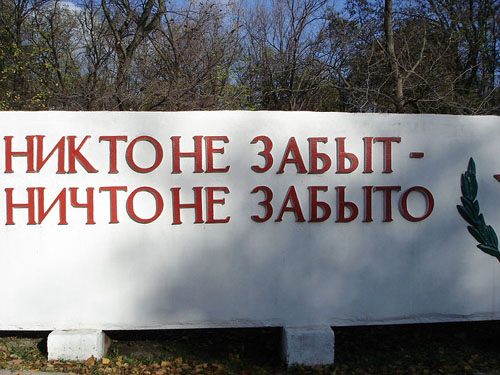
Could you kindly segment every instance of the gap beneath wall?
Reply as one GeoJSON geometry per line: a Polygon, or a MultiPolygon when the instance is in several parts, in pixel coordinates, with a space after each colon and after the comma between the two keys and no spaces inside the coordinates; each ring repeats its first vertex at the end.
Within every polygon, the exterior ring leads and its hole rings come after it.
{"type": "Polygon", "coordinates": [[[30,332],[6,331],[0,332],[0,368],[18,370],[34,369],[39,371],[82,372],[98,373],[107,369],[119,369],[123,374],[150,371],[161,371],[163,362],[181,369],[184,374],[195,374],[197,369],[207,374],[252,373],[290,373],[327,374],[335,370],[337,375],[356,373],[374,374],[387,373],[453,373],[460,374],[483,373],[494,375],[500,374],[500,321],[444,323],[358,327],[335,327],[335,365],[309,369],[293,368],[287,369],[281,363],[281,328],[221,329],[202,329],[147,331],[105,331],[113,341],[108,355],[109,363],[105,364],[101,362],[73,363],[61,361],[47,361],[45,340],[50,332],[30,332]]]}

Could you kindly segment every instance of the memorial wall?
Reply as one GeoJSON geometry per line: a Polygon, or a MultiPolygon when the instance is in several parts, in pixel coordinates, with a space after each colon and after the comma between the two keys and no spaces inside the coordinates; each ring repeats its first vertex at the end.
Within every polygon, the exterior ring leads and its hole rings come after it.
{"type": "Polygon", "coordinates": [[[107,329],[132,329],[276,326],[329,326],[500,319],[500,265],[495,258],[495,229],[500,230],[500,161],[498,155],[500,140],[500,117],[227,111],[223,112],[134,113],[92,112],[0,112],[0,330],[107,329]],[[457,205],[468,211],[460,215],[457,205]]]}

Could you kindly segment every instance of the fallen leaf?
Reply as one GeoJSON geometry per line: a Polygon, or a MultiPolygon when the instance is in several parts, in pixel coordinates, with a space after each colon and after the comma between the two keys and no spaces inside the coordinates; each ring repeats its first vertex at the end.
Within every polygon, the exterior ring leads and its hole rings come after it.
{"type": "Polygon", "coordinates": [[[84,362],[85,365],[91,366],[95,365],[96,361],[95,357],[93,355],[85,361],[84,362]]]}
{"type": "Polygon", "coordinates": [[[18,366],[22,364],[23,362],[22,360],[18,359],[14,360],[8,361],[8,364],[14,366],[18,366]]]}

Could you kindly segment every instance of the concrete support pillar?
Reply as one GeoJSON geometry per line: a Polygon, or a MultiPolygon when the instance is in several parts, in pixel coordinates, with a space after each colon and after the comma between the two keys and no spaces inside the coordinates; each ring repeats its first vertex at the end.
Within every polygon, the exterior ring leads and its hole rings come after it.
{"type": "Polygon", "coordinates": [[[334,331],[329,327],[284,327],[282,339],[282,352],[284,360],[288,366],[295,364],[308,366],[333,364],[334,360],[334,331]]]}
{"type": "Polygon", "coordinates": [[[84,361],[93,356],[98,360],[105,356],[109,348],[111,341],[107,335],[100,330],[55,330],[49,334],[47,343],[48,357],[49,360],[61,360],[84,361]]]}

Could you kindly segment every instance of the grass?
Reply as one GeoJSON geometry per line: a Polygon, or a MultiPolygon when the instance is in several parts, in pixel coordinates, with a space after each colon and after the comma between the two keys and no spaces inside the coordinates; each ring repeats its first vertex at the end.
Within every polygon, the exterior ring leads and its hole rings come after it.
{"type": "Polygon", "coordinates": [[[0,368],[15,370],[58,371],[85,374],[142,374],[146,375],[237,374],[312,374],[316,375],[325,374],[343,375],[358,374],[395,374],[500,375],[500,322],[487,322],[364,327],[336,327],[335,365],[309,368],[297,366],[289,368],[283,366],[280,359],[280,348],[281,332],[280,328],[243,329],[174,330],[166,331],[113,331],[107,332],[112,339],[112,346],[106,358],[100,362],[92,358],[83,363],[60,361],[48,361],[46,355],[46,338],[49,332],[0,332],[0,368]]]}

